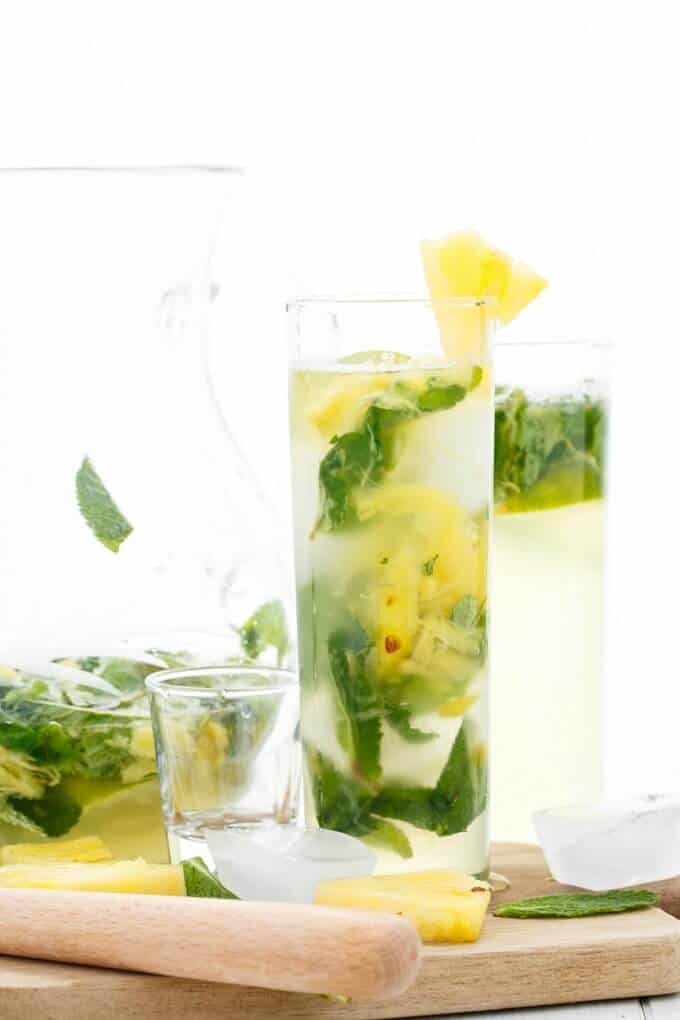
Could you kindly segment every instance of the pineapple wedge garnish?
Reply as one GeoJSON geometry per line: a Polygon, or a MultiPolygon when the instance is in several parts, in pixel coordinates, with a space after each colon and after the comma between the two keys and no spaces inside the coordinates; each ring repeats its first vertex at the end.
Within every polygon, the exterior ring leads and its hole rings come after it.
{"type": "Polygon", "coordinates": [[[128,893],[180,896],[185,896],[185,882],[181,867],[170,865],[152,865],[139,858],[138,860],[95,863],[64,863],[37,865],[11,865],[0,868],[0,888],[25,888],[66,891],[128,893]]]}
{"type": "Polygon", "coordinates": [[[456,871],[444,869],[399,875],[374,876],[360,879],[339,879],[318,883],[314,902],[321,905],[396,914],[403,916],[412,922],[424,942],[475,942],[479,937],[490,899],[491,892],[488,884],[456,871]]]}
{"type": "Polygon", "coordinates": [[[459,231],[436,241],[422,241],[421,250],[426,280],[438,319],[443,347],[449,358],[474,357],[483,353],[487,316],[506,324],[513,320],[547,285],[547,281],[529,267],[490,245],[478,234],[472,231],[459,231]],[[489,307],[474,304],[446,306],[442,299],[467,298],[488,299],[489,307]]]}
{"type": "Polygon", "coordinates": [[[23,865],[59,863],[94,863],[113,860],[112,854],[104,842],[96,835],[66,841],[48,841],[40,843],[24,843],[5,846],[0,849],[0,865],[23,865]]]}

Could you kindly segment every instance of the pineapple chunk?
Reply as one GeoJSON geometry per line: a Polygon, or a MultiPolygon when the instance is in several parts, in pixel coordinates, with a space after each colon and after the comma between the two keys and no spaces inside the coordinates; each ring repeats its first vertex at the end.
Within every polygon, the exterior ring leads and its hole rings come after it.
{"type": "Polygon", "coordinates": [[[321,905],[397,914],[405,917],[412,922],[425,942],[474,942],[478,939],[490,899],[490,890],[487,884],[462,873],[443,869],[439,871],[431,871],[400,875],[375,876],[361,879],[340,879],[318,883],[314,902],[321,905]]]}
{"type": "Polygon", "coordinates": [[[457,697],[454,697],[437,708],[437,714],[442,717],[448,718],[461,717],[474,705],[478,698],[478,694],[468,694],[457,697]]]}
{"type": "MultiPolygon", "coordinates": [[[[490,298],[493,302],[491,314],[505,324],[515,318],[547,285],[547,281],[525,265],[514,260],[507,254],[491,246],[477,232],[461,231],[447,236],[438,241],[422,241],[421,248],[424,270],[430,294],[434,301],[446,298],[490,298]]],[[[435,309],[439,323],[443,347],[448,357],[477,356],[483,349],[487,312],[486,307],[470,303],[446,307],[440,303],[435,309]]]]}
{"type": "Polygon", "coordinates": [[[155,762],[155,746],[152,728],[150,724],[143,724],[135,727],[132,732],[129,750],[131,755],[137,758],[149,759],[155,762]]]}
{"type": "Polygon", "coordinates": [[[104,863],[63,863],[39,865],[9,865],[0,868],[0,888],[27,888],[66,891],[128,893],[180,896],[186,895],[182,867],[173,865],[151,865],[139,859],[130,861],[116,861],[104,863]]]}
{"type": "Polygon", "coordinates": [[[411,654],[418,625],[418,600],[419,574],[415,556],[405,548],[387,558],[387,563],[382,565],[382,575],[378,586],[377,609],[377,642],[378,664],[381,675],[394,673],[401,662],[411,654]]]}
{"type": "Polygon", "coordinates": [[[371,402],[376,397],[391,384],[390,375],[376,374],[370,377],[354,378],[349,373],[345,378],[329,387],[321,398],[309,406],[306,413],[310,422],[328,439],[335,434],[340,434],[357,427],[371,402]]]}
{"type": "Polygon", "coordinates": [[[92,863],[112,860],[112,854],[104,842],[97,835],[66,841],[49,841],[41,843],[8,845],[0,849],[0,865],[20,865],[60,863],[92,863]]]}
{"type": "Polygon", "coordinates": [[[427,608],[446,610],[465,594],[472,593],[481,601],[485,594],[484,558],[482,554],[479,529],[459,504],[437,489],[426,486],[405,483],[379,486],[360,490],[355,494],[355,503],[358,520],[363,523],[380,514],[395,518],[405,514],[412,518],[412,526],[409,532],[415,542],[420,541],[418,572],[418,585],[428,604],[427,608]],[[433,574],[428,577],[422,570],[424,564],[434,559],[433,574]]]}

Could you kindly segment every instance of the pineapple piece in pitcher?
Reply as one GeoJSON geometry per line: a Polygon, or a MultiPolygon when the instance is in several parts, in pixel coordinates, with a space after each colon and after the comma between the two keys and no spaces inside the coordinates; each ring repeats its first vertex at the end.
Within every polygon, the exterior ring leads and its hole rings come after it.
{"type": "Polygon", "coordinates": [[[397,914],[405,917],[413,923],[424,942],[475,942],[479,937],[490,899],[490,889],[486,883],[457,871],[444,869],[410,874],[377,876],[359,879],[340,879],[319,883],[315,895],[315,903],[322,905],[397,914]]]}
{"type": "Polygon", "coordinates": [[[64,863],[36,865],[10,865],[0,868],[0,888],[24,888],[87,892],[135,893],[177,896],[185,896],[185,883],[181,867],[170,865],[153,865],[139,859],[130,861],[116,861],[97,863],[64,863]]]}
{"type": "Polygon", "coordinates": [[[62,841],[52,840],[40,843],[29,843],[8,845],[0,848],[0,865],[23,865],[60,863],[95,863],[113,860],[112,853],[99,836],[89,836],[72,840],[62,841]]]}

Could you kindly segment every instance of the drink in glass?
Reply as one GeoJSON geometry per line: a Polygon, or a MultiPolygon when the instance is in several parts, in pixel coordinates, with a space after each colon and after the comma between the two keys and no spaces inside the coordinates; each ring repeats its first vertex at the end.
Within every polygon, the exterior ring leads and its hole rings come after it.
{"type": "Polygon", "coordinates": [[[499,343],[496,353],[497,387],[495,419],[495,501],[491,614],[493,637],[493,710],[491,735],[493,790],[491,827],[493,839],[535,841],[531,814],[538,809],[598,799],[602,780],[602,667],[605,494],[605,442],[607,423],[606,374],[607,348],[595,343],[499,343]]]}
{"type": "Polygon", "coordinates": [[[307,821],[362,838],[378,850],[378,870],[391,871],[451,866],[479,875],[487,871],[487,556],[491,474],[493,386],[487,342],[490,321],[485,302],[374,301],[296,302],[288,309],[293,358],[290,397],[298,623],[307,821]],[[450,312],[466,323],[466,354],[455,362],[441,353],[437,323],[450,312]]]}

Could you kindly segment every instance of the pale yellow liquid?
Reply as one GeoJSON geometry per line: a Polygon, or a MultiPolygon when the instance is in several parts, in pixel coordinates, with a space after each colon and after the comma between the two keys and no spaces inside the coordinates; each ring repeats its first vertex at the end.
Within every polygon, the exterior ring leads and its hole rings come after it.
{"type": "MultiPolygon", "coordinates": [[[[168,850],[161,810],[159,785],[157,778],[145,782],[125,787],[120,784],[82,781],[82,789],[92,787],[92,802],[84,805],[82,815],[77,824],[62,838],[66,840],[95,835],[102,839],[116,859],[131,859],[142,857],[148,861],[165,862],[168,858],[168,850]]],[[[12,826],[0,826],[0,846],[6,843],[45,843],[45,837],[27,832],[20,828],[12,826]]]]}
{"type": "Polygon", "coordinates": [[[531,815],[541,808],[596,800],[602,784],[601,684],[603,609],[604,500],[596,500],[550,510],[495,515],[493,530],[491,644],[491,839],[536,842],[531,815]]]}

